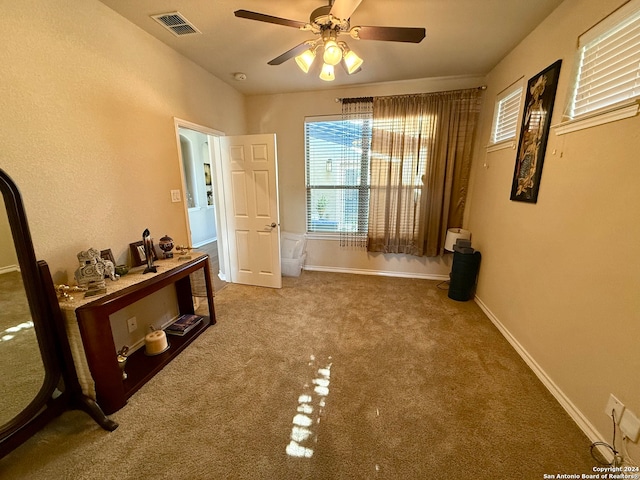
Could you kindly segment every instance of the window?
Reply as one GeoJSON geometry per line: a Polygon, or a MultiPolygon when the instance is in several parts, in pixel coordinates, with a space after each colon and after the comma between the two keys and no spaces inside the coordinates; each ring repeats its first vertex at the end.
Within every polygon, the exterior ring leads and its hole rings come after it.
{"type": "Polygon", "coordinates": [[[493,126],[491,136],[491,144],[495,144],[515,138],[522,97],[523,87],[522,80],[520,80],[508,88],[498,95],[494,112],[493,126]]]}
{"type": "Polygon", "coordinates": [[[324,117],[306,118],[305,125],[306,174],[307,204],[307,232],[331,233],[354,232],[362,233],[367,231],[369,186],[369,168],[371,129],[371,118],[348,119],[324,117]]]}
{"type": "Polygon", "coordinates": [[[640,97],[640,0],[632,0],[584,34],[579,39],[579,62],[577,76],[569,110],[569,117],[573,119],[582,117],[590,113],[599,111],[635,98],[640,97]]]}

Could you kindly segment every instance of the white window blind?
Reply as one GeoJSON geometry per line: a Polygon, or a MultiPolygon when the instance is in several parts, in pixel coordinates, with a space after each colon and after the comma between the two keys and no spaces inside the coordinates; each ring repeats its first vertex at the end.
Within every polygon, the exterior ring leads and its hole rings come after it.
{"type": "Polygon", "coordinates": [[[371,125],[371,118],[345,119],[329,119],[325,118],[305,119],[306,176],[307,202],[307,232],[366,232],[368,216],[369,168],[371,125]]]}
{"type": "Polygon", "coordinates": [[[579,42],[579,68],[575,88],[570,107],[569,115],[573,119],[640,96],[640,0],[632,0],[580,37],[579,42]]]}
{"type": "Polygon", "coordinates": [[[516,137],[517,123],[521,104],[523,87],[521,81],[519,83],[505,91],[502,95],[498,96],[494,113],[494,117],[491,141],[493,144],[508,140],[516,137]]]}

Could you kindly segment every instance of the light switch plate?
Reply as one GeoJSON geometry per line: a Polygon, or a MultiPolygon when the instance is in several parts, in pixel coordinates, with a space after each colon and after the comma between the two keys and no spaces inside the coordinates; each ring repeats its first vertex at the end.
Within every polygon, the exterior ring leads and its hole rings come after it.
{"type": "Polygon", "coordinates": [[[181,194],[180,190],[171,190],[171,199],[173,203],[177,203],[181,201],[181,194]]]}
{"type": "Polygon", "coordinates": [[[605,414],[611,418],[613,412],[616,424],[620,424],[620,421],[626,407],[611,393],[605,409],[605,414]]]}

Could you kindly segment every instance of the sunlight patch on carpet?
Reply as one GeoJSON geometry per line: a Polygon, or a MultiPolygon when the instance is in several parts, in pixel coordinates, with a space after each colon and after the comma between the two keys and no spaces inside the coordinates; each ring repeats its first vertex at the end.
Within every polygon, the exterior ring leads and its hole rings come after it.
{"type": "Polygon", "coordinates": [[[24,322],[12,327],[7,328],[3,333],[5,334],[0,337],[0,341],[8,341],[16,337],[12,335],[19,332],[23,330],[27,330],[32,329],[34,325],[33,321],[27,321],[29,322],[24,322]]]}
{"type": "Polygon", "coordinates": [[[308,364],[312,369],[312,380],[304,385],[302,394],[298,398],[298,402],[289,441],[285,451],[289,456],[299,458],[311,458],[314,452],[314,448],[317,441],[318,429],[329,392],[331,361],[331,356],[325,362],[319,363],[313,354],[311,356],[308,364]]]}

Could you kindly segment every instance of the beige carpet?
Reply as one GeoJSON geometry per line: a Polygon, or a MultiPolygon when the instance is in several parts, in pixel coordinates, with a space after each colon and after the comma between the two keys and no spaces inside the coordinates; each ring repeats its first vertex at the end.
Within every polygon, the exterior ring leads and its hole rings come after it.
{"type": "Polygon", "coordinates": [[[111,417],[121,425],[114,433],[102,431],[82,412],[67,412],[0,462],[0,478],[21,479],[453,479],[542,479],[544,474],[589,474],[593,465],[587,439],[473,302],[454,302],[432,281],[308,272],[297,278],[284,278],[284,288],[277,290],[230,284],[215,296],[218,322],[130,399],[129,404],[111,417]]]}
{"type": "Polygon", "coordinates": [[[195,249],[195,251],[206,253],[209,255],[210,261],[211,278],[213,284],[214,294],[216,294],[226,286],[228,283],[220,279],[218,275],[219,271],[218,251],[217,246],[217,241],[215,241],[210,243],[203,245],[195,249]]]}

